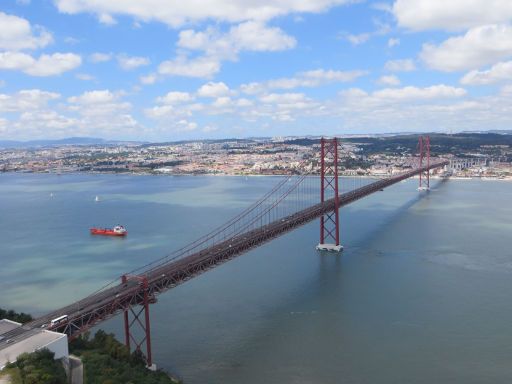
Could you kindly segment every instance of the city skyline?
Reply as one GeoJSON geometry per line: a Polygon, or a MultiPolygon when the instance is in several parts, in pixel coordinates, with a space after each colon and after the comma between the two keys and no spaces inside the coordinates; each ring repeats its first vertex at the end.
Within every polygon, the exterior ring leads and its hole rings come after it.
{"type": "Polygon", "coordinates": [[[157,141],[208,138],[406,132],[440,132],[511,129],[512,63],[512,5],[497,0],[447,3],[437,0],[400,0],[383,2],[331,0],[313,1],[302,0],[284,1],[229,2],[216,0],[184,3],[155,0],[141,7],[137,1],[54,0],[46,1],[9,0],[0,6],[0,140],[21,140],[85,136],[112,139],[157,141]]]}

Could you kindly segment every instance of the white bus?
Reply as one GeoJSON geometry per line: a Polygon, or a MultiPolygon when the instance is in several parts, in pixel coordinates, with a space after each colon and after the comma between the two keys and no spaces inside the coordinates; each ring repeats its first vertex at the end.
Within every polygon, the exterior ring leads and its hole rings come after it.
{"type": "Polygon", "coordinates": [[[67,315],[63,315],[51,320],[50,323],[50,327],[52,327],[61,323],[67,322],[68,318],[68,316],[67,315]]]}

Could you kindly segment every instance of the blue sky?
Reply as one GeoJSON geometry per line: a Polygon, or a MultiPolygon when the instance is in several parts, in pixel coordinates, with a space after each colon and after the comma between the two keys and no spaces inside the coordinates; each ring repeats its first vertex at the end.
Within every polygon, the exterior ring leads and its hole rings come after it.
{"type": "Polygon", "coordinates": [[[170,140],[206,138],[427,131],[452,132],[467,130],[511,129],[512,111],[512,2],[497,0],[410,0],[376,1],[324,0],[145,0],[3,0],[0,6],[0,139],[58,138],[76,136],[145,140],[170,140]]]}

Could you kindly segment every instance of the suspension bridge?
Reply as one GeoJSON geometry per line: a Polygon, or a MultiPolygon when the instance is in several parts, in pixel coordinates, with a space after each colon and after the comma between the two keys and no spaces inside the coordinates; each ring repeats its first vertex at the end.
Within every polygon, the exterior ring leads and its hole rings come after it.
{"type": "Polygon", "coordinates": [[[111,282],[94,293],[76,302],[51,312],[4,334],[0,341],[0,349],[7,346],[7,340],[20,340],[37,332],[42,328],[64,333],[72,340],[99,323],[119,314],[123,314],[125,343],[129,349],[144,350],[147,365],[152,366],[151,341],[151,331],[149,306],[156,302],[158,295],[248,251],[255,248],[316,219],[320,218],[320,241],[317,247],[319,251],[341,251],[339,209],[344,206],[411,177],[419,176],[419,190],[428,190],[430,185],[430,171],[446,166],[450,161],[430,158],[430,138],[419,137],[419,154],[404,172],[376,181],[368,180],[365,184],[346,191],[341,188],[338,168],[340,139],[321,139],[319,160],[320,176],[303,175],[283,178],[266,194],[242,212],[211,232],[170,254],[151,263],[123,275],[120,281],[111,282]],[[311,204],[305,197],[319,192],[316,196],[318,203],[311,204]],[[318,189],[310,189],[311,180],[320,184],[318,189]]]}

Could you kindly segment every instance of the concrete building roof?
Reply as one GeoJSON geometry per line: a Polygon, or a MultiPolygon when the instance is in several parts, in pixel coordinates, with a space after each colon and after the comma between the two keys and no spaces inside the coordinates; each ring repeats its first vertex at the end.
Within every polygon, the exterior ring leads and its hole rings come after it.
{"type": "MultiPolygon", "coordinates": [[[[33,329],[27,337],[19,338],[14,338],[10,344],[7,340],[8,344],[4,344],[0,350],[0,371],[7,363],[16,361],[17,357],[24,352],[30,353],[48,346],[64,338],[67,347],[67,335],[65,334],[59,333],[41,329],[33,329]]],[[[10,322],[11,329],[8,329],[8,320],[0,320],[0,333],[8,331],[20,325],[20,324],[14,322],[10,322]]]]}
{"type": "Polygon", "coordinates": [[[0,335],[4,333],[8,332],[22,325],[19,323],[6,319],[0,319],[0,335]]]}

